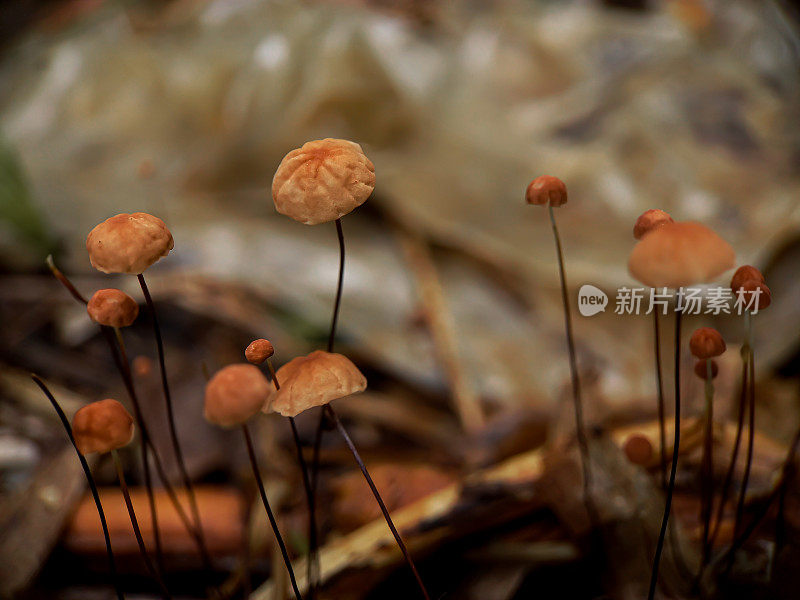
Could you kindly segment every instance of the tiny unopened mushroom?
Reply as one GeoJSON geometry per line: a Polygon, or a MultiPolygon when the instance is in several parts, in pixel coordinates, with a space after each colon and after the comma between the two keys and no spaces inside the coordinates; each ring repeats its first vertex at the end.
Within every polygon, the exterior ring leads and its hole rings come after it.
{"type": "Polygon", "coordinates": [[[87,236],[86,245],[91,264],[94,268],[106,273],[140,274],[172,250],[174,243],[170,232],[162,220],[147,213],[138,212],[133,214],[123,213],[112,217],[96,226],[87,236]]]}
{"type": "Polygon", "coordinates": [[[76,445],[80,453],[84,455],[96,452],[101,453],[107,453],[125,446],[132,441],[134,433],[134,420],[125,408],[115,399],[106,399],[88,404],[77,411],[72,419],[72,429],[76,445]]]}
{"type": "Polygon", "coordinates": [[[241,363],[226,366],[217,372],[208,382],[205,389],[204,414],[206,420],[222,427],[233,427],[244,423],[263,408],[268,398],[270,387],[267,379],[257,367],[251,364],[241,363]]]}
{"type": "Polygon", "coordinates": [[[694,369],[695,374],[701,379],[706,380],[708,379],[708,361],[710,361],[712,380],[718,376],[719,369],[717,362],[712,359],[700,359],[695,362],[694,369]]]}
{"type": "Polygon", "coordinates": [[[127,294],[118,289],[110,288],[99,290],[93,294],[87,305],[87,311],[91,319],[101,325],[117,328],[130,326],[138,316],[139,310],[137,302],[127,294]]]}
{"type": "Polygon", "coordinates": [[[650,287],[660,287],[677,288],[711,281],[734,266],[735,255],[731,246],[710,229],[701,224],[692,222],[674,222],[664,224],[643,237],[635,246],[630,255],[628,265],[630,274],[639,281],[650,287]]]}
{"type": "Polygon", "coordinates": [[[668,213],[659,209],[649,209],[642,214],[637,220],[634,226],[633,233],[635,239],[639,240],[646,234],[667,223],[673,223],[674,221],[668,213]]]}
{"type": "Polygon", "coordinates": [[[531,181],[526,190],[525,199],[528,204],[546,206],[559,207],[566,203],[568,199],[567,189],[565,183],[557,177],[546,175],[541,175],[531,181]]]}
{"type": "Polygon", "coordinates": [[[245,350],[245,356],[248,361],[254,365],[258,365],[263,363],[274,354],[274,347],[270,341],[262,338],[252,341],[245,350]]]}
{"type": "Polygon", "coordinates": [[[343,355],[321,351],[315,351],[307,355],[295,358],[278,369],[277,376],[281,383],[280,390],[272,390],[266,408],[270,411],[293,417],[313,407],[326,405],[334,400],[365,391],[367,384],[366,378],[350,360],[343,355]]]}
{"type": "Polygon", "coordinates": [[[692,355],[700,359],[707,359],[719,356],[725,352],[726,348],[726,344],[720,333],[716,329],[708,327],[703,327],[695,330],[691,336],[689,344],[692,355]]]}
{"type": "Polygon", "coordinates": [[[641,434],[632,434],[625,441],[623,449],[629,461],[634,464],[642,466],[647,466],[653,461],[653,445],[647,437],[641,434]]]}
{"type": "Polygon", "coordinates": [[[341,139],[326,138],[307,142],[301,147],[291,151],[283,158],[274,176],[272,184],[272,197],[277,211],[301,223],[312,225],[335,221],[364,203],[375,188],[375,171],[373,163],[367,158],[359,144],[341,139]]]}
{"type": "Polygon", "coordinates": [[[744,282],[741,286],[734,291],[735,294],[741,294],[743,302],[748,308],[748,310],[756,311],[760,311],[769,307],[771,303],[771,292],[769,288],[765,283],[754,280],[749,280],[744,282]]]}

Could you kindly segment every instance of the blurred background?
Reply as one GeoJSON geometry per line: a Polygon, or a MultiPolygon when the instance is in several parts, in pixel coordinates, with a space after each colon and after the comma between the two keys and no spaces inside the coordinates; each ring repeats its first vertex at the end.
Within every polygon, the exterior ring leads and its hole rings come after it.
{"type": "MultiPolygon", "coordinates": [[[[734,246],[738,261],[764,270],[774,302],[755,325],[762,448],[781,448],[798,424],[800,128],[798,9],[794,2],[735,0],[414,1],[174,0],[166,3],[104,0],[19,0],[0,7],[0,597],[110,599],[103,544],[92,505],[83,500],[83,475],[48,404],[27,377],[32,370],[48,380],[67,409],[104,397],[124,398],[124,389],[96,327],[44,267],[48,253],[84,293],[117,286],[142,301],[135,278],[105,276],[90,268],[84,238],[97,223],[119,212],[149,211],[167,222],[176,249],[147,273],[165,331],[169,372],[191,475],[202,488],[216,571],[207,576],[235,597],[282,597],[280,569],[239,438],[202,421],[203,371],[239,361],[249,340],[262,336],[274,341],[277,365],[324,345],[337,278],[338,248],[333,224],[306,227],[276,213],[268,189],[281,157],[307,140],[334,136],[358,141],[376,168],[374,197],[343,220],[348,259],[337,348],[354,360],[370,380],[367,393],[337,403],[392,509],[406,509],[406,534],[436,597],[510,600],[558,590],[562,598],[634,597],[649,573],[647,560],[622,561],[606,572],[584,551],[571,509],[579,492],[545,468],[550,494],[542,494],[537,449],[572,434],[569,377],[554,249],[546,211],[524,204],[524,188],[537,174],[556,174],[568,184],[570,201],[557,211],[572,296],[587,282],[610,295],[605,313],[574,319],[588,418],[597,429],[612,432],[656,418],[650,319],[613,313],[616,289],[637,284],[626,272],[634,221],[647,208],[662,208],[678,220],[700,220],[734,246]]],[[[321,523],[333,566],[323,568],[327,598],[413,598],[414,588],[394,550],[361,528],[380,516],[344,445],[331,433],[322,444],[321,523]]],[[[257,422],[264,473],[295,557],[307,551],[303,495],[285,421],[266,417],[257,422]]],[[[145,310],[126,338],[156,444],[169,447],[149,316],[145,310]]],[[[729,342],[717,386],[718,415],[725,420],[736,397],[741,322],[701,315],[685,326],[717,326],[729,342]]],[[[127,588],[154,598],[136,552],[120,496],[109,486],[107,509],[119,525],[114,538],[127,588]]],[[[197,559],[178,523],[169,542],[170,584],[181,598],[203,597],[197,559]]],[[[614,508],[633,519],[635,498],[657,499],[640,472],[617,464],[607,481],[639,482],[614,508]]],[[[699,414],[703,391],[686,357],[686,412],[699,414]]],[[[113,487],[113,466],[100,460],[96,478],[113,487]]],[[[304,441],[311,444],[316,417],[298,419],[304,441]]],[[[140,482],[135,451],[127,454],[132,482],[140,482]]],[[[619,544],[621,555],[637,556],[639,543],[619,544]]],[[[768,485],[771,470],[756,471],[754,485],[768,485]]]]}

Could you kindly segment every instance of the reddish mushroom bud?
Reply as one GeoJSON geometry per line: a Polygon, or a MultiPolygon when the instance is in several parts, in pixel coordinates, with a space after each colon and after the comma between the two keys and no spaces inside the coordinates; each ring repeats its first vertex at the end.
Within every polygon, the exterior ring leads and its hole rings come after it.
{"type": "Polygon", "coordinates": [[[245,358],[251,363],[255,365],[261,364],[274,354],[274,349],[272,344],[269,340],[263,339],[256,339],[249,344],[245,351],[245,358]]]}
{"type": "Polygon", "coordinates": [[[768,286],[764,283],[753,280],[745,281],[738,289],[733,290],[737,296],[737,300],[741,297],[741,301],[746,309],[753,312],[763,310],[770,306],[771,302],[771,292],[768,286]]]}
{"type": "Polygon", "coordinates": [[[527,188],[525,197],[528,204],[558,207],[566,203],[568,199],[567,189],[565,183],[557,177],[551,176],[543,175],[534,179],[527,188]]]}
{"type": "Polygon", "coordinates": [[[645,466],[651,462],[653,455],[653,447],[651,442],[646,436],[639,434],[632,434],[625,442],[623,449],[629,461],[634,464],[645,466]]]}
{"type": "Polygon", "coordinates": [[[711,369],[711,375],[712,379],[716,378],[719,370],[718,365],[715,360],[709,359],[702,359],[695,362],[694,370],[695,374],[700,378],[707,381],[708,371],[707,363],[710,361],[711,369]]]}
{"type": "Polygon", "coordinates": [[[87,311],[91,319],[101,325],[118,328],[130,326],[138,316],[139,308],[137,303],[132,297],[117,289],[100,289],[93,294],[87,305],[87,311]]]}
{"type": "Polygon", "coordinates": [[[715,329],[708,327],[695,329],[691,337],[689,342],[691,354],[700,359],[712,358],[720,355],[726,351],[726,345],[720,333],[715,329]]]}
{"type": "Polygon", "coordinates": [[[734,292],[743,287],[745,283],[752,281],[760,283],[765,283],[765,279],[760,270],[755,267],[749,265],[745,265],[738,268],[735,272],[731,280],[730,287],[734,292]]]}
{"type": "Polygon", "coordinates": [[[270,388],[267,380],[258,368],[250,364],[241,363],[227,366],[216,373],[208,382],[205,389],[204,417],[210,422],[223,427],[231,427],[242,424],[263,408],[269,396],[270,388]]]}
{"type": "Polygon", "coordinates": [[[665,224],[674,222],[671,216],[663,210],[657,209],[651,209],[644,212],[637,220],[634,226],[633,233],[635,239],[639,240],[646,234],[665,224]]]}
{"type": "Polygon", "coordinates": [[[126,409],[117,401],[112,399],[105,399],[87,405],[78,410],[73,417],[72,426],[73,435],[79,452],[83,455],[95,452],[106,453],[125,446],[132,440],[134,433],[133,419],[126,409]]]}

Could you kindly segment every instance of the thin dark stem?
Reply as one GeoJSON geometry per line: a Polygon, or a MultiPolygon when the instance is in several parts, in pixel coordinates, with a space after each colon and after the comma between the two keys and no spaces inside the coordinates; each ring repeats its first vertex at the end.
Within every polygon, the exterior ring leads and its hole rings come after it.
{"type": "Polygon", "coordinates": [[[290,579],[296,600],[302,600],[288,553],[277,523],[269,503],[260,473],[252,440],[246,424],[242,424],[242,429],[246,443],[249,458],[265,510],[282,554],[290,579]]]}
{"type": "Polygon", "coordinates": [[[383,514],[384,518],[396,541],[408,565],[412,572],[423,595],[426,600],[430,600],[430,597],[413,561],[403,540],[395,526],[392,520],[389,512],[363,461],[352,440],[334,410],[330,405],[326,405],[325,410],[341,434],[354,457],[378,504],[383,514]]]}
{"type": "Polygon", "coordinates": [[[203,541],[204,548],[205,542],[202,524],[193,486],[186,467],[176,428],[173,404],[167,377],[163,341],[155,307],[143,274],[138,274],[137,277],[152,319],[154,332],[156,340],[162,387],[166,405],[170,437],[182,480],[187,493],[195,527],[199,536],[203,541]]]}
{"type": "Polygon", "coordinates": [[[701,467],[701,491],[702,495],[701,504],[701,521],[703,525],[703,550],[700,574],[710,558],[710,547],[709,543],[711,518],[713,510],[713,401],[714,389],[712,377],[712,361],[707,358],[706,363],[705,398],[706,406],[704,443],[701,467]]]}
{"type": "Polygon", "coordinates": [[[752,328],[750,315],[746,313],[745,316],[747,343],[748,350],[747,355],[749,372],[748,415],[748,431],[746,457],[745,467],[737,501],[737,505],[734,524],[734,536],[739,534],[742,521],[745,501],[752,463],[754,445],[755,429],[755,382],[754,359],[754,350],[751,342],[752,338],[752,328]]]}
{"type": "Polygon", "coordinates": [[[53,260],[52,255],[48,255],[46,262],[51,272],[56,278],[69,292],[77,301],[83,303],[84,305],[88,304],[88,300],[81,294],[69,280],[56,266],[53,260]]]}
{"type": "Polygon", "coordinates": [[[568,350],[577,438],[580,451],[583,476],[583,489],[584,501],[593,527],[597,525],[596,511],[591,498],[591,476],[589,446],[584,421],[580,383],[573,332],[562,246],[552,205],[548,205],[548,210],[557,253],[566,336],[568,350]]]}
{"type": "Polygon", "coordinates": [[[663,380],[661,364],[661,348],[658,310],[653,310],[654,322],[654,354],[657,389],[658,412],[660,443],[660,466],[662,485],[662,489],[666,489],[667,485],[667,462],[666,439],[665,412],[665,401],[663,387],[663,380]]]}
{"type": "Polygon", "coordinates": [[[145,545],[131,499],[128,487],[126,482],[122,465],[116,450],[112,450],[112,456],[116,469],[120,488],[122,492],[140,552],[146,567],[151,576],[159,586],[162,597],[166,600],[172,600],[172,597],[164,581],[150,558],[145,545]]]}
{"type": "Polygon", "coordinates": [[[345,246],[341,219],[336,219],[335,222],[340,252],[339,269],[337,288],[327,346],[327,352],[333,352],[334,348],[335,337],[343,288],[343,282],[345,263],[345,246]]]}
{"type": "Polygon", "coordinates": [[[73,434],[71,424],[53,395],[38,376],[32,375],[33,380],[47,397],[57,414],[78,457],[91,491],[92,496],[98,512],[103,532],[109,565],[109,569],[118,600],[125,600],[119,581],[106,518],[100,499],[97,487],[88,464],[84,457],[78,449],[73,434]]]}
{"type": "Polygon", "coordinates": [[[675,402],[674,437],[671,467],[666,496],[665,508],[654,558],[648,596],[648,600],[653,600],[656,591],[660,562],[669,520],[678,462],[680,439],[680,366],[681,320],[682,309],[679,304],[676,308],[675,321],[675,351],[674,370],[675,402]]]}
{"type": "MultiPolygon", "coordinates": [[[[318,547],[318,540],[315,520],[313,516],[315,512],[315,500],[307,463],[304,456],[302,444],[294,416],[289,418],[290,425],[297,455],[298,462],[301,470],[305,494],[308,507],[309,553],[307,562],[308,598],[313,600],[318,585],[319,575],[315,562],[312,558],[310,549],[318,547]]],[[[267,359],[267,367],[276,390],[280,390],[280,382],[270,359],[267,359]]]]}

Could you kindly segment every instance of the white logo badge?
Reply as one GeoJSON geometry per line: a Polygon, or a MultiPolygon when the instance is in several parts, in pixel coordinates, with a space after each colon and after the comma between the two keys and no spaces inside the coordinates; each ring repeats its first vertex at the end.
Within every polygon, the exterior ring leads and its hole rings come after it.
{"type": "Polygon", "coordinates": [[[608,302],[608,297],[601,289],[589,284],[585,284],[580,289],[578,295],[578,307],[580,314],[587,317],[592,316],[600,312],[604,312],[608,302]]]}

